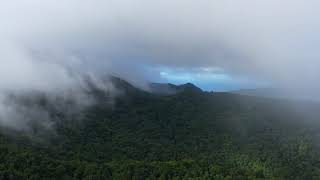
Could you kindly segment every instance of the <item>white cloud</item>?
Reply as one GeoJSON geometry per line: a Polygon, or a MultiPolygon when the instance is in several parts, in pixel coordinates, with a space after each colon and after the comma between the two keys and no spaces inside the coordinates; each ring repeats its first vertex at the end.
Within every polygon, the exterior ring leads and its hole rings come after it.
{"type": "Polygon", "coordinates": [[[144,65],[154,67],[182,68],[186,69],[199,68],[204,68],[209,71],[217,69],[221,69],[231,76],[244,76],[271,81],[275,84],[288,87],[303,87],[307,90],[320,88],[316,82],[320,76],[319,69],[320,22],[318,22],[320,2],[315,0],[286,0],[280,1],[272,0],[266,1],[246,0],[240,1],[222,0],[163,0],[159,1],[139,0],[135,1],[125,0],[16,0],[2,0],[0,6],[0,92],[6,89],[11,91],[30,90],[37,90],[47,92],[66,89],[82,85],[78,74],[90,72],[109,73],[120,75],[133,82],[141,84],[145,74],[139,66],[144,65]]]}

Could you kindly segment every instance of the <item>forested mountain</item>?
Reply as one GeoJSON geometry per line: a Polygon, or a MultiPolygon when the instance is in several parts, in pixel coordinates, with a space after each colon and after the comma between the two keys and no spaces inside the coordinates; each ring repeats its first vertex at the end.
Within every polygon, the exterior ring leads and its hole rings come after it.
{"type": "Polygon", "coordinates": [[[79,112],[79,116],[64,116],[63,112],[51,110],[45,101],[33,101],[41,106],[49,109],[52,117],[57,117],[51,130],[43,129],[35,126],[31,132],[24,132],[16,131],[6,128],[1,128],[0,145],[0,179],[111,179],[120,180],[159,179],[163,180],[170,179],[222,179],[291,179],[320,179],[320,153],[319,149],[320,111],[320,104],[240,95],[228,93],[211,93],[202,91],[191,84],[184,85],[180,90],[174,93],[154,93],[141,90],[118,78],[113,78],[113,84],[121,93],[110,102],[110,96],[104,92],[97,90],[88,92],[99,102],[79,112]]]}
{"type": "Polygon", "coordinates": [[[197,91],[202,91],[201,89],[190,83],[180,85],[176,85],[169,83],[151,83],[149,86],[149,91],[155,94],[175,94],[186,90],[197,91]]]}

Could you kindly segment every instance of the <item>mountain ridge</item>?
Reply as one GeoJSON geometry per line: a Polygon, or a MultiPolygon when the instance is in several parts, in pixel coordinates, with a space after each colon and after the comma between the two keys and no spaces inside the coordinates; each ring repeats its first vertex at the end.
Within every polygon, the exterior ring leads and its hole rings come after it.
{"type": "Polygon", "coordinates": [[[149,87],[150,92],[158,94],[173,94],[178,93],[184,91],[202,92],[202,89],[191,83],[188,83],[177,85],[170,83],[151,83],[150,82],[149,87]]]}
{"type": "Polygon", "coordinates": [[[78,112],[80,116],[64,116],[56,112],[50,112],[55,119],[53,132],[35,126],[32,133],[16,132],[14,136],[10,136],[0,127],[0,179],[53,179],[112,179],[116,180],[121,179],[127,180],[138,179],[231,179],[318,179],[319,175],[320,148],[317,144],[320,130],[320,123],[318,119],[320,115],[320,106],[313,104],[300,104],[294,105],[290,102],[277,99],[248,96],[229,93],[211,93],[197,90],[191,85],[186,85],[189,90],[167,95],[161,95],[142,90],[119,78],[114,80],[114,87],[125,93],[115,97],[112,105],[103,103],[111,98],[94,90],[89,94],[100,100],[91,106],[78,112]]]}

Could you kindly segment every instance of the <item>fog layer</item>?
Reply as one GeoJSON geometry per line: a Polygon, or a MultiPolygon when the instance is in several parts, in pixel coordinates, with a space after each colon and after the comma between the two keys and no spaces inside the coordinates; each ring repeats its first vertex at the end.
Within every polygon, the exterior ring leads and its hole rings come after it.
{"type": "Polygon", "coordinates": [[[202,0],[198,1],[184,0],[168,1],[170,0],[155,1],[139,0],[135,1],[91,0],[3,0],[0,7],[0,95],[0,122],[6,124],[13,122],[14,126],[22,123],[8,120],[11,114],[16,112],[16,107],[11,108],[6,101],[6,93],[22,93],[35,91],[60,96],[61,92],[77,89],[77,94],[82,97],[82,89],[87,89],[82,76],[89,74],[95,79],[99,79],[101,75],[114,74],[124,78],[140,86],[144,86],[146,81],[159,78],[159,74],[145,71],[145,67],[158,67],[191,69],[217,69],[233,76],[247,77],[255,80],[270,82],[276,87],[281,87],[298,90],[301,95],[316,97],[320,85],[316,83],[320,75],[319,68],[320,23],[317,19],[319,12],[320,2],[312,0],[301,1],[295,0],[267,1],[244,0],[239,2],[228,0],[223,1],[213,0],[202,0]]]}

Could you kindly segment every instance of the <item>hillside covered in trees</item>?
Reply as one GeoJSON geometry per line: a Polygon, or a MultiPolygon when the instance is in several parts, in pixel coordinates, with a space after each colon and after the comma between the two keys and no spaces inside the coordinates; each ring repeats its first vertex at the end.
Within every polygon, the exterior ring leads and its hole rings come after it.
{"type": "MultiPolygon", "coordinates": [[[[223,93],[204,92],[190,84],[185,85],[174,93],[152,93],[138,89],[123,80],[114,78],[114,85],[123,92],[110,103],[110,97],[102,91],[91,91],[90,95],[98,99],[98,103],[80,112],[78,116],[64,116],[63,112],[52,110],[50,116],[57,117],[54,126],[51,130],[45,130],[34,125],[31,132],[24,132],[16,131],[6,128],[1,128],[0,134],[0,179],[88,179],[141,180],[146,179],[155,180],[215,179],[219,180],[244,179],[288,179],[293,180],[310,179],[320,179],[320,118],[320,105],[316,103],[275,99],[223,93]]],[[[50,108],[44,99],[39,98],[33,102],[44,108],[50,108]]]]}

